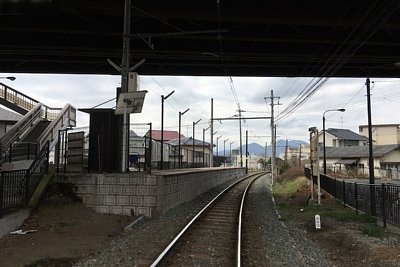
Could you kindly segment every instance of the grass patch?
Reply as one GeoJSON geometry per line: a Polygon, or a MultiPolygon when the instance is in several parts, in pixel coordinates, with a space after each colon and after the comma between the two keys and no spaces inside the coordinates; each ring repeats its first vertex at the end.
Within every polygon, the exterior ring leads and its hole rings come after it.
{"type": "Polygon", "coordinates": [[[273,195],[276,201],[276,207],[280,210],[285,211],[285,217],[279,219],[284,221],[289,220],[293,220],[308,221],[318,214],[323,218],[332,218],[340,222],[355,222],[360,223],[359,230],[366,235],[379,238],[383,236],[385,232],[381,227],[376,224],[376,219],[367,214],[357,214],[353,209],[344,207],[341,203],[330,197],[326,197],[321,200],[322,204],[320,205],[316,205],[315,200],[306,205],[309,194],[309,188],[307,184],[307,180],[303,177],[299,177],[295,179],[284,179],[273,186],[273,195]]]}
{"type": "Polygon", "coordinates": [[[286,180],[274,185],[273,193],[274,197],[281,198],[283,197],[294,198],[296,197],[296,193],[303,187],[305,183],[304,178],[299,177],[293,180],[286,180]]]}
{"type": "Polygon", "coordinates": [[[380,238],[384,236],[384,229],[381,227],[375,224],[368,224],[361,227],[360,230],[363,234],[373,237],[380,238]]]}

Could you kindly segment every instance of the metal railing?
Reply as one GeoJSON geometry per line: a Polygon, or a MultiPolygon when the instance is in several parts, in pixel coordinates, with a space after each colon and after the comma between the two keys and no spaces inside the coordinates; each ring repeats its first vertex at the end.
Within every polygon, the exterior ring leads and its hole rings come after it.
{"type": "MultiPolygon", "coordinates": [[[[28,112],[33,109],[36,105],[40,103],[40,102],[14,89],[0,82],[0,97],[9,102],[25,110],[28,112]]],[[[42,104],[42,115],[41,113],[42,118],[49,120],[54,120],[62,108],[52,108],[42,104]]]]}
{"type": "MultiPolygon", "coordinates": [[[[153,169],[157,170],[158,169],[179,169],[179,156],[178,147],[165,143],[164,144],[164,159],[161,161],[161,144],[147,137],[138,137],[133,138],[129,148],[129,165],[131,169],[140,171],[142,170],[150,172],[153,169]]],[[[181,161],[180,168],[193,168],[210,167],[210,154],[199,151],[195,151],[193,155],[193,149],[181,146],[181,161]]]]}
{"type": "Polygon", "coordinates": [[[66,104],[62,110],[58,114],[51,123],[41,135],[38,139],[39,149],[40,149],[50,140],[50,150],[52,150],[58,141],[58,134],[59,130],[64,130],[69,127],[73,127],[76,126],[76,108],[69,104],[66,104]]]}
{"type": "Polygon", "coordinates": [[[26,142],[18,142],[11,145],[10,145],[9,149],[6,150],[4,156],[4,162],[9,162],[9,163],[22,160],[30,160],[35,158],[37,154],[37,145],[36,143],[26,142]]]}
{"type": "Polygon", "coordinates": [[[3,154],[7,148],[8,149],[12,143],[13,143],[25,132],[33,125],[37,123],[40,119],[41,121],[41,116],[42,104],[39,103],[32,109],[9,130],[0,140],[0,155],[4,155],[3,154]]]}
{"type": "Polygon", "coordinates": [[[0,83],[0,97],[28,111],[30,110],[40,102],[36,100],[12,88],[2,83],[0,83]]]}
{"type": "Polygon", "coordinates": [[[33,163],[29,169],[25,170],[3,171],[0,177],[0,218],[11,211],[16,209],[25,207],[29,201],[43,176],[48,173],[49,143],[47,143],[36,157],[33,163]]]}
{"type": "MultiPolygon", "coordinates": [[[[357,212],[361,212],[369,214],[372,214],[372,207],[374,207],[374,212],[376,218],[382,219],[384,223],[389,222],[393,224],[400,225],[400,185],[392,184],[375,184],[361,183],[336,179],[326,175],[320,174],[320,180],[321,188],[341,202],[345,205],[355,209],[357,212]],[[371,195],[376,197],[372,200],[371,195]],[[371,203],[375,204],[371,207],[371,203]]],[[[311,175],[311,172],[309,168],[305,168],[304,172],[306,177],[313,180],[314,185],[317,183],[317,177],[311,175]]]]}

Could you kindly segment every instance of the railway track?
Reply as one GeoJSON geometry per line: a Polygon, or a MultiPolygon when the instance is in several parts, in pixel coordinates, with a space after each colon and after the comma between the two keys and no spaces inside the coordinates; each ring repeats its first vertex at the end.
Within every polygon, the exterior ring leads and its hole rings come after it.
{"type": "Polygon", "coordinates": [[[245,178],[230,186],[223,191],[204,207],[182,230],[157,258],[151,265],[151,267],[160,266],[241,266],[241,234],[242,224],[241,219],[247,190],[253,181],[266,174],[264,173],[258,173],[245,178]]]}

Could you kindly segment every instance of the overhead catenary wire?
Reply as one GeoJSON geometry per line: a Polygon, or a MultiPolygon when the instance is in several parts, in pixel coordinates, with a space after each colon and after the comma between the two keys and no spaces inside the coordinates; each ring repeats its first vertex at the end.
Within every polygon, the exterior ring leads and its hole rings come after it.
{"type": "Polygon", "coordinates": [[[329,59],[327,59],[321,69],[318,73],[320,77],[314,83],[315,78],[313,78],[297,97],[288,106],[278,117],[277,120],[278,121],[291,115],[325,84],[327,81],[329,76],[333,76],[336,71],[344,64],[348,58],[355,54],[355,53],[376,31],[397,9],[399,5],[396,1],[388,1],[386,5],[376,7],[377,3],[371,6],[368,11],[363,13],[358,23],[346,37],[345,39],[341,41],[339,46],[329,59]],[[378,9],[378,16],[372,16],[372,20],[369,15],[372,11],[376,11],[378,9]],[[357,33],[357,31],[363,23],[364,25],[357,33]]]}
{"type": "MultiPolygon", "coordinates": [[[[315,60],[320,53],[322,52],[323,48],[326,44],[328,44],[329,40],[334,32],[335,32],[340,24],[350,11],[354,3],[354,1],[350,3],[350,4],[346,10],[338,20],[334,28],[330,31],[323,44],[319,47],[317,51],[314,55],[309,61],[306,66],[302,71],[300,76],[303,76],[306,72],[311,64],[311,62],[315,60]]],[[[325,54],[327,54],[331,48],[337,45],[337,43],[341,37],[344,33],[344,31],[342,31],[337,39],[333,42],[331,46],[325,54]]],[[[285,97],[286,94],[297,81],[297,80],[280,96],[285,97]]],[[[320,57],[319,60],[318,64],[322,63],[322,58],[324,57],[320,57]]],[[[300,89],[300,85],[294,92],[295,93],[300,89]]],[[[302,83],[305,82],[304,78],[302,82],[302,83]]],[[[362,9],[357,9],[360,10],[362,9]]]]}
{"type": "MultiPolygon", "coordinates": [[[[173,95],[172,94],[169,101],[166,101],[167,104],[177,112],[181,111],[187,108],[179,104],[176,100],[175,96],[173,95]]],[[[205,115],[201,115],[193,110],[192,108],[188,114],[189,118],[190,116],[193,120],[197,120],[199,118],[203,119],[206,121],[209,119],[203,116],[205,115]]],[[[154,92],[156,94],[161,97],[163,93],[156,90],[142,80],[141,83],[143,83],[149,90],[154,92]]],[[[151,77],[152,79],[158,86],[160,88],[166,93],[169,93],[161,83],[153,77],[151,77]]]]}

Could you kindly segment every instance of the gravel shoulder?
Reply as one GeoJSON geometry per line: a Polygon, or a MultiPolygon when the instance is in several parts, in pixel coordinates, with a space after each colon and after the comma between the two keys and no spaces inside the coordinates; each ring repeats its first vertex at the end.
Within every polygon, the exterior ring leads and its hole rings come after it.
{"type": "Polygon", "coordinates": [[[247,205],[244,215],[244,239],[243,241],[245,249],[243,257],[243,266],[328,266],[328,263],[323,252],[319,250],[315,243],[304,235],[292,235],[296,233],[295,229],[290,229],[291,225],[288,226],[278,218],[270,190],[268,186],[271,182],[267,175],[255,181],[250,189],[249,194],[246,200],[247,205]]]}
{"type": "MultiPolygon", "coordinates": [[[[224,188],[229,184],[227,183],[211,190],[192,201],[184,204],[157,218],[142,220],[127,231],[122,230],[130,221],[126,217],[96,214],[79,203],[68,201],[42,203],[38,210],[24,225],[24,230],[37,228],[38,232],[24,236],[9,236],[0,239],[0,266],[149,266],[158,255],[193,216],[224,188]]],[[[362,233],[370,224],[353,221],[343,221],[322,215],[322,230],[316,230],[314,226],[314,210],[307,212],[306,202],[308,197],[307,185],[288,197],[275,198],[275,204],[269,187],[270,181],[266,175],[254,182],[247,200],[249,207],[245,212],[244,233],[249,232],[243,242],[245,249],[242,266],[400,266],[400,235],[383,228],[377,237],[362,233]],[[276,206],[281,217],[276,214],[276,206]],[[300,212],[300,208],[304,208],[305,212],[300,212]]],[[[337,202],[326,195],[323,199],[324,207],[337,202]]]]}
{"type": "MultiPolygon", "coordinates": [[[[379,227],[375,223],[365,219],[366,215],[356,215],[355,211],[344,207],[326,193],[323,196],[322,203],[319,207],[313,203],[306,205],[309,194],[309,189],[306,178],[302,177],[297,179],[303,179],[303,186],[294,193],[282,198],[275,198],[278,209],[292,237],[296,240],[305,240],[314,244],[314,248],[310,252],[304,251],[304,256],[308,253],[314,253],[316,249],[318,254],[325,255],[328,264],[323,266],[400,266],[400,236],[397,231],[393,231],[379,227]],[[315,229],[314,215],[321,214],[321,229],[315,229]]],[[[321,266],[318,264],[311,266],[321,266]]]]}
{"type": "MultiPolygon", "coordinates": [[[[244,216],[256,216],[251,219],[253,226],[258,229],[253,236],[246,240],[248,249],[244,260],[251,258],[252,260],[245,262],[243,266],[329,266],[323,253],[317,250],[314,242],[301,235],[293,237],[290,230],[279,220],[275,210],[270,191],[267,186],[270,180],[265,176],[255,182],[250,191],[249,201],[251,205],[252,212],[244,216]]],[[[134,226],[130,231],[125,231],[121,237],[110,242],[105,250],[78,262],[75,266],[149,266],[152,262],[182,228],[204,205],[224,188],[227,183],[202,195],[195,200],[184,204],[170,211],[161,217],[143,221],[134,226]]]]}

